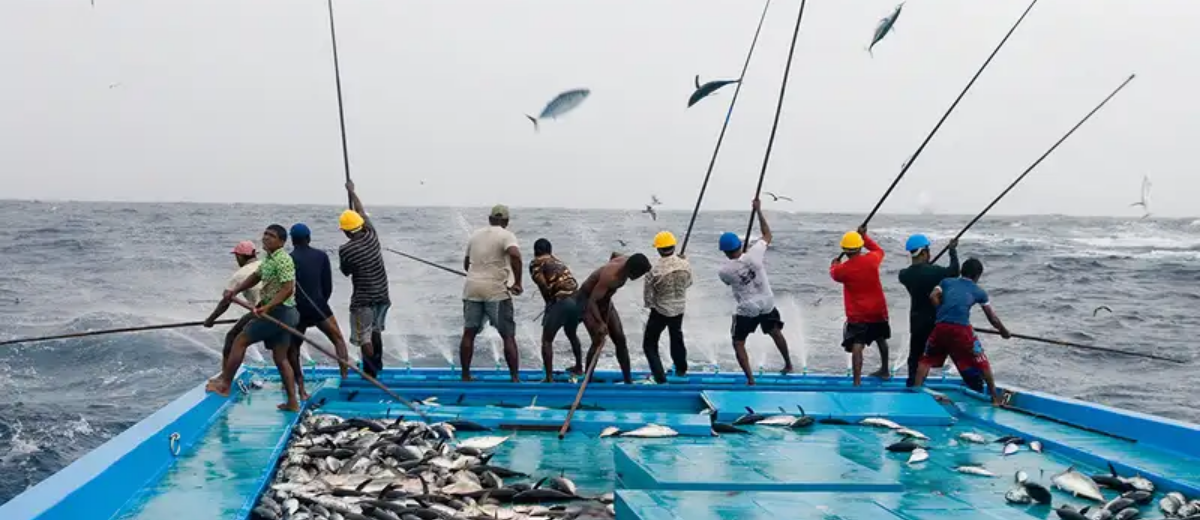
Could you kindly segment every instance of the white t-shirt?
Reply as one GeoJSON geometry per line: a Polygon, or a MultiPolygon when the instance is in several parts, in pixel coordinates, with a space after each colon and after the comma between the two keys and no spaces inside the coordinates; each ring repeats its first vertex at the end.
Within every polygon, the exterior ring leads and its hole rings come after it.
{"type": "Polygon", "coordinates": [[[513,233],[499,226],[489,226],[475,231],[468,240],[467,257],[471,260],[463,291],[463,299],[470,301],[502,301],[511,298],[508,288],[512,273],[507,249],[518,245],[518,240],[513,233]]]}
{"type": "Polygon", "coordinates": [[[752,245],[740,258],[727,261],[720,269],[718,274],[721,281],[730,286],[737,303],[736,315],[753,317],[768,313],[775,308],[773,296],[765,270],[764,257],[768,244],[761,240],[752,245]]]}
{"type": "MultiPolygon", "coordinates": [[[[235,271],[226,286],[226,290],[233,290],[251,275],[258,271],[259,264],[259,260],[255,259],[235,271]]],[[[261,282],[242,292],[241,296],[251,303],[257,305],[260,301],[261,282]]]]}

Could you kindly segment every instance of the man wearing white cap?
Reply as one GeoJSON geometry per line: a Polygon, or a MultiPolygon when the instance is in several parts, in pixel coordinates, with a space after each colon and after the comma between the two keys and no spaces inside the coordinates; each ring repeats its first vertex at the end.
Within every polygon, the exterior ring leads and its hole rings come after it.
{"type": "Polygon", "coordinates": [[[463,265],[467,274],[463,292],[464,329],[460,347],[460,358],[463,382],[472,380],[470,373],[475,338],[482,329],[485,319],[497,329],[503,341],[504,356],[513,382],[519,382],[519,360],[515,336],[515,325],[512,295],[519,295],[523,292],[521,280],[522,274],[522,264],[518,241],[514,234],[506,229],[509,222],[509,209],[503,205],[495,205],[489,214],[489,226],[476,230],[469,239],[463,265]],[[510,277],[514,280],[511,286],[507,284],[510,277]]]}
{"type": "MultiPolygon", "coordinates": [[[[226,290],[231,290],[237,287],[251,275],[257,272],[259,264],[254,243],[250,241],[241,241],[231,251],[239,267],[233,274],[227,283],[226,290]]],[[[222,362],[222,367],[229,355],[234,339],[254,317],[252,313],[248,312],[243,315],[227,333],[223,347],[222,362]]],[[[230,307],[231,301],[221,300],[203,325],[207,328],[211,328],[214,324],[230,307]]],[[[259,302],[261,283],[242,292],[240,296],[251,302],[259,302]]]]}

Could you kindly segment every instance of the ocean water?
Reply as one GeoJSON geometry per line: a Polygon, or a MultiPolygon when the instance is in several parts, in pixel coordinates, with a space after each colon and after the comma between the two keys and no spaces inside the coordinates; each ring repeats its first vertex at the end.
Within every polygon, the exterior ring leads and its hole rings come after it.
{"type": "MultiPolygon", "coordinates": [[[[235,266],[229,251],[238,240],[257,240],[266,224],[305,222],[314,230],[313,246],[333,251],[344,239],[335,225],[340,208],[315,206],[182,204],[49,203],[0,201],[0,339],[204,319],[235,266]]],[[[1200,325],[1200,221],[1041,217],[987,217],[960,242],[962,257],[976,256],[986,264],[982,284],[990,293],[996,310],[1012,331],[1196,360],[1197,351],[1188,332],[1200,325]],[[1099,304],[1113,310],[1092,316],[1099,304]]],[[[0,347],[0,503],[15,496],[217,372],[224,328],[147,332],[0,347]]],[[[1021,341],[982,337],[1000,382],[1188,421],[1200,421],[1189,391],[1200,384],[1195,368],[1021,341]]],[[[821,215],[785,212],[783,206],[767,205],[776,243],[767,256],[768,271],[796,364],[812,372],[845,374],[849,360],[840,347],[842,308],[840,289],[827,275],[841,233],[856,226],[862,215],[821,215]]],[[[387,253],[393,305],[385,336],[385,362],[390,365],[441,366],[456,362],[461,323],[460,278],[387,253]]],[[[650,243],[654,233],[667,228],[682,237],[689,213],[661,210],[657,223],[640,212],[514,208],[512,226],[528,256],[536,238],[547,237],[581,280],[615,251],[653,253],[650,243]]],[[[715,246],[720,231],[745,231],[748,212],[706,212],[699,217],[688,255],[696,274],[684,323],[692,370],[737,370],[728,335],[732,300],[715,273],[722,258],[715,246]]],[[[386,246],[450,266],[460,266],[466,235],[486,223],[484,208],[370,208],[386,246]]],[[[970,217],[879,215],[871,232],[888,253],[882,270],[893,326],[891,365],[906,371],[908,296],[895,277],[908,262],[901,243],[912,232],[924,232],[942,244],[970,217]]],[[[543,305],[529,282],[516,304],[522,368],[540,368],[537,316],[543,305]]],[[[646,368],[640,345],[645,318],[640,283],[632,283],[616,296],[637,370],[646,368]]],[[[489,328],[477,343],[476,368],[488,371],[503,362],[497,334],[489,328]]],[[[775,370],[782,364],[768,337],[755,335],[748,342],[753,365],[775,370]]],[[[345,328],[350,283],[336,274],[332,307],[345,328]]],[[[555,346],[559,369],[570,359],[565,338],[555,346]]],[[[248,354],[247,363],[268,363],[257,346],[248,354]]],[[[867,350],[866,370],[879,366],[878,352],[867,350]]],[[[601,364],[616,367],[610,349],[601,364]]]]}

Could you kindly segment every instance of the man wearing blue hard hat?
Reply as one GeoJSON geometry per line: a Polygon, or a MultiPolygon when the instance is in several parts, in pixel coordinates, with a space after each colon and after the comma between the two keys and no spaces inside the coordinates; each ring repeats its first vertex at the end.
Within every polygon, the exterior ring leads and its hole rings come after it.
{"type": "Polygon", "coordinates": [[[920,359],[925,350],[926,343],[935,326],[936,318],[936,309],[930,299],[930,295],[943,279],[958,277],[960,264],[957,255],[957,239],[951,240],[948,246],[950,261],[948,268],[930,264],[930,250],[931,242],[924,234],[914,234],[907,239],[905,248],[911,255],[911,265],[899,272],[899,280],[906,288],[911,298],[910,311],[908,370],[906,386],[913,387],[920,359]]]}
{"type": "Polygon", "coordinates": [[[765,217],[761,211],[759,200],[755,199],[752,204],[753,210],[758,216],[762,237],[744,252],[742,241],[735,233],[727,232],[719,238],[719,248],[729,260],[720,269],[718,274],[722,282],[731,287],[737,306],[731,329],[733,345],[738,362],[746,376],[748,385],[754,386],[755,382],[744,343],[749,335],[757,329],[773,339],[785,363],[782,374],[791,373],[793,369],[786,340],[782,332],[783,323],[774,302],[773,295],[765,270],[764,257],[768,246],[772,240],[772,235],[765,217]]]}
{"type": "MultiPolygon", "coordinates": [[[[300,318],[296,329],[303,334],[309,327],[315,327],[323,333],[335,347],[337,355],[343,359],[348,359],[348,349],[337,322],[328,303],[332,293],[332,272],[330,260],[324,251],[311,247],[311,231],[305,223],[296,223],[290,229],[293,246],[291,254],[296,271],[296,305],[300,318]]],[[[296,380],[301,401],[307,399],[300,362],[300,352],[304,341],[298,337],[293,337],[289,353],[289,357],[296,380]]],[[[339,364],[342,379],[347,377],[347,366],[339,364]]]]}

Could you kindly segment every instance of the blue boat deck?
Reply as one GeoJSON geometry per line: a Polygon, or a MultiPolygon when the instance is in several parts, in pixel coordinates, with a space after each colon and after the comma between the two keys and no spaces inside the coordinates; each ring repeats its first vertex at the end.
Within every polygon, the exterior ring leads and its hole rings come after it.
{"type": "MultiPolygon", "coordinates": [[[[618,520],[771,518],[916,519],[972,518],[999,519],[1053,518],[1048,506],[1012,506],[1003,499],[1018,469],[1049,488],[1052,475],[1072,466],[1087,474],[1106,473],[1109,462],[1124,474],[1142,473],[1161,488],[1200,497],[1200,427],[1018,391],[1011,402],[1024,411],[998,409],[952,384],[938,387],[951,402],[937,402],[932,392],[913,392],[894,382],[853,389],[845,378],[826,376],[773,377],[755,390],[738,384],[737,376],[696,375],[675,384],[651,386],[612,384],[613,374],[603,374],[589,390],[565,440],[555,435],[579,386],[571,382],[515,385],[488,381],[463,384],[446,371],[387,371],[382,378],[394,391],[421,404],[430,421],[466,419],[505,431],[484,434],[509,436],[490,463],[531,475],[531,480],[564,473],[578,484],[582,496],[614,492],[618,520]],[[840,419],[853,424],[818,423],[803,429],[744,425],[749,434],[712,435],[707,408],[725,423],[743,414],[747,406],[765,415],[782,413],[840,419]],[[865,417],[884,417],[928,435],[929,461],[909,465],[909,454],[885,450],[902,437],[889,429],[855,424],[865,417]],[[1024,449],[1003,457],[1000,443],[972,444],[959,438],[965,432],[981,433],[988,441],[1009,433],[1045,443],[1044,454],[1024,449]],[[669,426],[681,434],[671,438],[596,437],[608,425],[628,430],[650,423],[669,426]],[[967,476],[955,468],[968,465],[986,468],[996,477],[967,476]],[[1072,417],[1073,425],[1043,417],[1072,417]]],[[[299,415],[276,411],[278,382],[268,382],[267,387],[225,399],[194,391],[74,465],[0,507],[0,519],[109,518],[171,518],[175,520],[246,517],[268,482],[299,415]],[[162,443],[171,433],[180,432],[182,452],[175,458],[162,443]]],[[[355,377],[343,382],[325,369],[309,375],[320,411],[348,416],[416,419],[416,414],[355,377]]],[[[1054,490],[1054,504],[1087,505],[1084,501],[1054,490]]]]}

